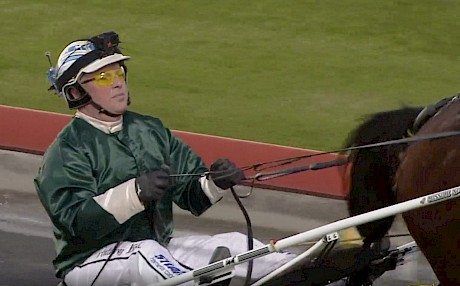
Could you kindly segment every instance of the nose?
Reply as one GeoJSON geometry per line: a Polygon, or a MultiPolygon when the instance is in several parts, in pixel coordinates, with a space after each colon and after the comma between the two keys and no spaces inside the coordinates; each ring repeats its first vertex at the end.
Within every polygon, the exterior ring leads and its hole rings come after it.
{"type": "Polygon", "coordinates": [[[125,81],[118,77],[118,76],[114,76],[116,77],[114,78],[112,86],[115,87],[121,87],[125,81]]]}

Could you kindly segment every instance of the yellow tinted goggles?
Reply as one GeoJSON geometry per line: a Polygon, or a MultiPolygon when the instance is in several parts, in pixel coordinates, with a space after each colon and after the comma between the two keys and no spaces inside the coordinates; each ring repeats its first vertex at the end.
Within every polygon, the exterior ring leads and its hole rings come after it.
{"type": "Polygon", "coordinates": [[[120,67],[120,68],[112,70],[109,70],[102,72],[94,77],[81,82],[81,84],[84,84],[93,81],[95,82],[95,84],[101,87],[107,87],[112,86],[114,82],[116,77],[117,77],[121,80],[125,81],[126,76],[125,75],[124,69],[120,67]]]}

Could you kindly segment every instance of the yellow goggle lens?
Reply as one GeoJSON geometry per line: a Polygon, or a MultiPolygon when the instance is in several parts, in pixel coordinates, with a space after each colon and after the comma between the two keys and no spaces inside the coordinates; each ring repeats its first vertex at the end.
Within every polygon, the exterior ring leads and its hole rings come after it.
{"type": "Polygon", "coordinates": [[[119,69],[104,71],[94,77],[83,82],[81,83],[84,84],[93,81],[95,82],[95,84],[101,87],[107,87],[112,86],[117,76],[120,80],[125,81],[125,73],[123,69],[121,68],[117,68],[119,69]]]}

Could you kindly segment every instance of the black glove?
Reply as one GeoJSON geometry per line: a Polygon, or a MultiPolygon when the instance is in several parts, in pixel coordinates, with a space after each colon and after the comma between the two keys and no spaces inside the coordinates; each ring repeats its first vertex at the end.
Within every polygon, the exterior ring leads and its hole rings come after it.
{"type": "Polygon", "coordinates": [[[235,164],[227,159],[218,159],[211,165],[210,170],[210,176],[216,186],[222,189],[228,189],[240,183],[243,178],[244,180],[244,174],[241,169],[237,168],[235,164]]]}
{"type": "Polygon", "coordinates": [[[142,175],[135,179],[135,184],[137,193],[140,201],[145,204],[154,201],[160,200],[163,196],[166,190],[170,187],[169,173],[169,167],[163,166],[158,170],[152,171],[142,175]]]}

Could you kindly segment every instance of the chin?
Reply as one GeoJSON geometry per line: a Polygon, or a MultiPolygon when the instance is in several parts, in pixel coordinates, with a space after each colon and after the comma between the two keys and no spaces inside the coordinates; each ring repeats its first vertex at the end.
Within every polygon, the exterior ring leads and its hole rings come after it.
{"type": "Polygon", "coordinates": [[[124,107],[120,107],[115,109],[117,114],[121,114],[127,111],[128,107],[126,104],[124,107]]]}
{"type": "Polygon", "coordinates": [[[113,104],[113,109],[118,111],[120,113],[125,112],[128,108],[128,98],[126,97],[123,101],[115,102],[117,103],[113,104]]]}

